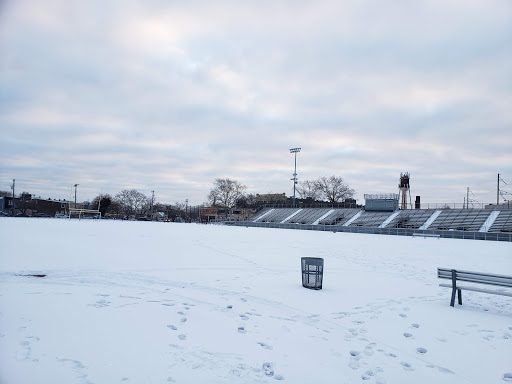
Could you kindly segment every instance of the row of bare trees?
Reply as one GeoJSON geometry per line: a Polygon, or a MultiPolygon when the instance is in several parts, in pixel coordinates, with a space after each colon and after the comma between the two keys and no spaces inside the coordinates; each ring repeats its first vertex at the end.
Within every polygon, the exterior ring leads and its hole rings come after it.
{"type": "Polygon", "coordinates": [[[142,214],[151,209],[151,199],[142,193],[134,189],[129,190],[122,190],[113,197],[109,194],[96,196],[91,203],[93,207],[98,207],[103,216],[107,213],[129,215],[129,216],[134,215],[142,214]]]}
{"type": "MultiPolygon", "coordinates": [[[[324,201],[333,204],[339,203],[354,197],[355,192],[342,178],[333,175],[329,177],[322,177],[316,180],[311,181],[307,180],[297,184],[296,192],[301,199],[307,199],[315,201],[324,201]]],[[[236,206],[241,201],[254,201],[255,195],[245,193],[247,187],[236,180],[226,179],[216,179],[213,186],[208,196],[209,203],[214,206],[222,206],[232,208],[236,206]]]]}
{"type": "Polygon", "coordinates": [[[308,180],[298,183],[296,190],[297,194],[303,199],[319,200],[323,200],[333,204],[341,202],[347,199],[353,198],[355,192],[342,178],[333,175],[329,177],[323,177],[312,181],[308,180]]]}

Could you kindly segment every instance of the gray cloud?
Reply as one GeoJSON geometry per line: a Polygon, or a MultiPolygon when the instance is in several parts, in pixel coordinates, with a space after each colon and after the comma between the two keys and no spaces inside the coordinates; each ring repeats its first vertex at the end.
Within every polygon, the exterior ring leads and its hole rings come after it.
{"type": "Polygon", "coordinates": [[[298,158],[299,180],[335,174],[347,178],[361,200],[364,193],[395,192],[400,172],[411,171],[413,192],[431,201],[461,202],[467,185],[477,191],[492,191],[498,171],[512,179],[512,113],[512,83],[509,69],[512,65],[512,7],[508,1],[478,2],[361,2],[309,1],[279,2],[191,1],[177,5],[162,1],[136,2],[70,2],[53,0],[41,4],[30,0],[5,2],[0,12],[0,112],[2,163],[0,167],[0,189],[7,190],[13,177],[19,180],[20,189],[67,199],[70,185],[79,183],[83,198],[91,199],[101,191],[113,194],[124,188],[137,188],[146,194],[155,189],[159,201],[170,203],[188,198],[192,203],[203,203],[215,177],[237,178],[256,193],[283,192],[290,194],[293,159],[287,148],[303,146],[298,158]]]}

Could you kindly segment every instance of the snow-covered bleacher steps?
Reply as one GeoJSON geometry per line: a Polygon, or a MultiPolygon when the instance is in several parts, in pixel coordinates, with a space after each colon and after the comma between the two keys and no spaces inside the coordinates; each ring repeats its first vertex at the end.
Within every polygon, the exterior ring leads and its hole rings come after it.
{"type": "Polygon", "coordinates": [[[502,210],[494,221],[490,228],[489,227],[488,232],[512,232],[512,210],[502,210]]]}

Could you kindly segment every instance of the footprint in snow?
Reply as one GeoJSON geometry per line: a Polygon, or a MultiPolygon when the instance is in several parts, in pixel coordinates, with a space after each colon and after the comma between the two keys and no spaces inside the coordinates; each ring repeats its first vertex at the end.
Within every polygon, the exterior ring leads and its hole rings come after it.
{"type": "Polygon", "coordinates": [[[265,349],[270,350],[274,349],[273,348],[273,347],[263,342],[258,342],[259,345],[265,349]]]}
{"type": "Polygon", "coordinates": [[[262,368],[263,372],[265,375],[270,377],[274,375],[274,371],[271,363],[267,362],[262,364],[262,368]]]}
{"type": "Polygon", "coordinates": [[[401,317],[404,318],[408,317],[407,316],[407,315],[402,313],[398,315],[401,317]]]}
{"type": "Polygon", "coordinates": [[[400,363],[404,370],[408,371],[412,371],[415,369],[411,366],[412,365],[406,362],[402,362],[400,363]]]}
{"type": "Polygon", "coordinates": [[[167,325],[168,328],[172,330],[177,330],[177,327],[173,325],[167,325]]]}
{"type": "Polygon", "coordinates": [[[438,366],[439,367],[437,367],[440,372],[447,374],[453,374],[455,373],[451,370],[447,368],[438,366]]]}
{"type": "Polygon", "coordinates": [[[247,320],[250,318],[244,314],[240,314],[239,317],[243,320],[247,320]]]}
{"type": "Polygon", "coordinates": [[[365,349],[364,354],[368,356],[372,356],[374,354],[372,346],[366,346],[365,349]]]}
{"type": "Polygon", "coordinates": [[[367,371],[363,374],[362,374],[361,378],[364,380],[369,380],[376,375],[375,374],[373,371],[369,370],[367,371]]]}
{"type": "Polygon", "coordinates": [[[238,327],[238,332],[242,334],[245,334],[246,332],[245,328],[243,327],[238,327]]]}
{"type": "Polygon", "coordinates": [[[350,350],[350,361],[348,365],[351,369],[355,370],[359,369],[360,365],[358,361],[361,359],[361,355],[359,351],[352,350],[351,352],[350,350]]]}
{"type": "Polygon", "coordinates": [[[414,336],[412,334],[408,333],[404,333],[403,336],[407,338],[411,338],[414,336]]]}
{"type": "Polygon", "coordinates": [[[184,340],[188,337],[184,334],[180,334],[179,336],[178,334],[178,338],[181,340],[184,340]]]}
{"type": "Polygon", "coordinates": [[[180,322],[185,323],[187,320],[188,319],[184,317],[180,319],[180,322]]]}
{"type": "Polygon", "coordinates": [[[411,326],[414,328],[418,328],[421,326],[418,324],[412,324],[411,326]]]}
{"type": "Polygon", "coordinates": [[[503,380],[505,381],[512,382],[512,373],[505,373],[503,376],[503,380]]]}
{"type": "Polygon", "coordinates": [[[417,348],[417,353],[418,353],[422,355],[426,354],[427,353],[427,349],[423,348],[417,348]]]}

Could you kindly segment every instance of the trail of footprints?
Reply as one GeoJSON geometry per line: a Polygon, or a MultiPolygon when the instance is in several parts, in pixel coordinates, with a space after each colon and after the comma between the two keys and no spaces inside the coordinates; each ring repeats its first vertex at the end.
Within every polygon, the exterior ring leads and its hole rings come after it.
{"type": "MultiPolygon", "coordinates": [[[[253,368],[252,371],[262,374],[267,377],[270,377],[276,380],[280,381],[284,380],[284,376],[275,373],[274,363],[270,362],[263,362],[260,368],[253,368]]],[[[237,315],[239,319],[243,322],[249,321],[252,316],[258,317],[263,315],[253,312],[245,312],[237,315]]],[[[266,350],[273,350],[273,346],[258,340],[257,344],[262,348],[266,350]]],[[[187,322],[186,312],[178,311],[177,314],[181,316],[180,321],[181,324],[187,322]]],[[[241,334],[246,334],[247,330],[245,326],[241,324],[236,331],[241,334]]],[[[172,324],[170,324],[166,327],[173,331],[179,331],[179,326],[172,324]]],[[[180,341],[184,341],[188,338],[186,334],[181,333],[177,336],[180,341]]],[[[185,310],[189,310],[192,304],[183,303],[185,310]]],[[[225,310],[233,310],[233,305],[227,305],[225,310]]],[[[235,375],[241,373],[236,369],[230,372],[235,375]]],[[[248,302],[244,297],[239,300],[243,303],[248,302]]]]}
{"type": "MultiPolygon", "coordinates": [[[[348,328],[348,332],[345,336],[345,340],[353,342],[356,341],[363,343],[364,347],[359,350],[355,349],[349,351],[349,361],[348,366],[354,370],[364,369],[361,375],[362,381],[374,380],[376,384],[381,384],[385,383],[383,376],[384,369],[378,366],[368,369],[371,365],[371,357],[376,353],[382,353],[390,359],[395,359],[400,364],[401,368],[405,371],[411,372],[415,370],[414,366],[410,362],[400,359],[396,353],[388,352],[381,348],[377,348],[377,343],[370,341],[364,337],[368,331],[364,324],[364,320],[357,319],[352,321],[354,327],[348,328]]],[[[410,340],[414,340],[414,331],[420,328],[420,324],[416,323],[411,323],[409,327],[408,331],[403,333],[403,337],[410,340]]],[[[454,372],[446,368],[429,364],[427,368],[437,368],[440,372],[453,374],[454,372]]],[[[347,312],[334,313],[336,319],[344,319],[352,315],[347,312]]],[[[416,353],[421,356],[426,355],[429,351],[423,347],[416,347],[416,353]]],[[[399,319],[409,319],[406,313],[398,313],[399,319]]],[[[408,308],[403,308],[404,312],[408,311],[408,308]]]]}
{"type": "MultiPolygon", "coordinates": [[[[179,323],[183,325],[183,324],[187,322],[188,318],[186,317],[186,313],[183,311],[178,311],[177,314],[181,316],[179,323]]],[[[177,336],[179,340],[183,341],[187,339],[187,335],[183,333],[179,333],[177,336]]],[[[195,305],[187,303],[183,303],[183,309],[186,311],[190,310],[190,307],[192,307],[195,305]]],[[[166,327],[173,331],[178,331],[178,326],[177,326],[173,324],[170,324],[166,327]]]]}

